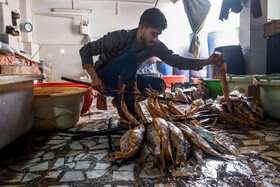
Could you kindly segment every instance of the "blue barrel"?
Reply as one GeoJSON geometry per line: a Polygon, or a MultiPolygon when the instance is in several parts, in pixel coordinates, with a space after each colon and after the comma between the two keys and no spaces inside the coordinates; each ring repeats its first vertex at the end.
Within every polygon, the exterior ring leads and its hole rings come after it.
{"type": "Polygon", "coordinates": [[[173,67],[163,62],[159,62],[158,60],[157,64],[157,68],[160,73],[162,73],[162,75],[173,75],[173,67]]]}
{"type": "MultiPolygon", "coordinates": [[[[209,57],[208,44],[208,36],[206,32],[199,32],[198,35],[200,42],[200,49],[199,47],[200,53],[200,59],[207,59],[209,57]]],[[[207,77],[207,73],[210,66],[209,67],[207,66],[208,67],[203,67],[203,69],[199,71],[190,70],[191,77],[198,78],[205,78],[207,77]]],[[[192,32],[190,35],[190,44],[194,35],[192,32]]]]}
{"type": "Polygon", "coordinates": [[[157,69],[157,63],[152,64],[148,64],[144,62],[138,70],[138,73],[155,73],[152,71],[156,71],[157,69]]]}
{"type": "Polygon", "coordinates": [[[177,68],[173,67],[173,75],[180,75],[184,74],[185,77],[187,82],[191,81],[190,80],[190,70],[180,70],[177,68]]]}
{"type": "Polygon", "coordinates": [[[224,56],[225,61],[227,64],[227,73],[238,75],[242,75],[246,74],[245,63],[245,61],[241,46],[239,45],[232,45],[230,46],[224,46],[215,48],[215,51],[217,51],[223,54],[224,56]]]}

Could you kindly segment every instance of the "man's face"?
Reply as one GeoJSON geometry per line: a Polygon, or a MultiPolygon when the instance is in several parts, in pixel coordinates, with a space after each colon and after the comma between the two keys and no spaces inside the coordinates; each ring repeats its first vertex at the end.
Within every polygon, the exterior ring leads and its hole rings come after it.
{"type": "Polygon", "coordinates": [[[142,44],[143,44],[147,47],[151,47],[152,46],[158,42],[158,36],[162,33],[162,29],[158,28],[153,28],[145,27],[144,25],[140,25],[141,35],[141,39],[140,37],[142,44]]]}

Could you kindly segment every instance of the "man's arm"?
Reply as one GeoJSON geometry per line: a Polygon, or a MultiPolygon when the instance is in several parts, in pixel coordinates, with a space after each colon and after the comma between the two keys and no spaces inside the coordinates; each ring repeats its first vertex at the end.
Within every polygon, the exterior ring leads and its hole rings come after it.
{"type": "Polygon", "coordinates": [[[222,55],[217,53],[213,53],[208,59],[191,59],[183,57],[179,55],[173,53],[173,51],[169,49],[161,42],[155,52],[156,54],[155,56],[159,57],[162,61],[174,67],[177,67],[178,69],[189,70],[199,70],[203,68],[203,67],[207,65],[221,63],[222,61],[222,55]]]}
{"type": "Polygon", "coordinates": [[[86,69],[86,70],[90,76],[91,78],[92,83],[91,83],[94,90],[96,90],[100,92],[102,92],[104,90],[105,86],[104,84],[99,77],[96,72],[93,66],[86,69]]]}
{"type": "Polygon", "coordinates": [[[80,54],[82,62],[83,69],[86,69],[91,78],[92,82],[92,86],[95,90],[99,91],[103,91],[105,87],[104,88],[104,84],[101,80],[96,72],[93,62],[93,58],[91,57],[98,55],[115,50],[119,47],[120,43],[121,36],[121,32],[115,31],[117,32],[110,33],[95,41],[89,43],[83,46],[80,50],[80,54]]]}

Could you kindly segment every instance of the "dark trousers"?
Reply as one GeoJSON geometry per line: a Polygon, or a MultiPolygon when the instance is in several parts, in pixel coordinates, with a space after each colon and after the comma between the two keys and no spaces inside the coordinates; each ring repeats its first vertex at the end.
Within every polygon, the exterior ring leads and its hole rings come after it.
{"type": "MultiPolygon", "coordinates": [[[[113,60],[110,62],[104,67],[98,71],[97,72],[98,75],[100,79],[104,82],[105,86],[105,88],[110,89],[119,89],[118,86],[118,76],[127,76],[125,77],[131,76],[132,78],[136,76],[136,77],[137,85],[138,88],[141,93],[145,93],[146,92],[146,88],[151,88],[161,92],[161,85],[164,84],[166,88],[166,84],[165,82],[162,78],[150,75],[138,74],[136,75],[137,69],[137,58],[135,53],[131,52],[126,52],[113,60]]],[[[108,96],[115,96],[115,93],[104,92],[101,94],[108,96]]]]}

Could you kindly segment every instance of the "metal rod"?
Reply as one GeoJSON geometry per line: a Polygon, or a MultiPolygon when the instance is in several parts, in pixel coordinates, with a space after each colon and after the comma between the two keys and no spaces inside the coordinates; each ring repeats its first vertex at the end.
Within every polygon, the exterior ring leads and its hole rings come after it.
{"type": "MultiPolygon", "coordinates": [[[[80,134],[80,135],[72,137],[72,140],[80,140],[80,139],[92,136],[103,135],[108,135],[113,134],[118,131],[124,130],[128,130],[130,128],[127,124],[126,126],[124,126],[112,128],[102,130],[93,132],[87,131],[81,131],[77,132],[76,130],[75,134],[80,134]]],[[[215,118],[220,116],[217,114],[211,114],[209,115],[205,115],[194,117],[189,117],[180,119],[172,120],[175,122],[183,122],[187,120],[200,119],[211,118],[215,118]]],[[[139,125],[136,124],[132,124],[131,127],[132,128],[133,128],[139,125]]],[[[142,125],[147,126],[151,124],[152,123],[145,123],[142,125]]],[[[109,120],[109,124],[111,119],[111,117],[109,120]]]]}
{"type": "MultiPolygon", "coordinates": [[[[68,78],[64,77],[61,77],[61,79],[67,81],[76,83],[91,86],[91,83],[81,81],[68,78]]],[[[124,91],[124,94],[131,95],[137,95],[145,97],[149,97],[149,94],[143,93],[138,93],[134,92],[124,91]]],[[[182,100],[173,100],[169,98],[165,98],[160,96],[156,97],[160,100],[165,100],[165,99],[176,102],[185,104],[189,104],[186,101],[182,100]]],[[[115,93],[120,90],[116,90],[104,89],[105,92],[111,92],[115,93]]]]}

